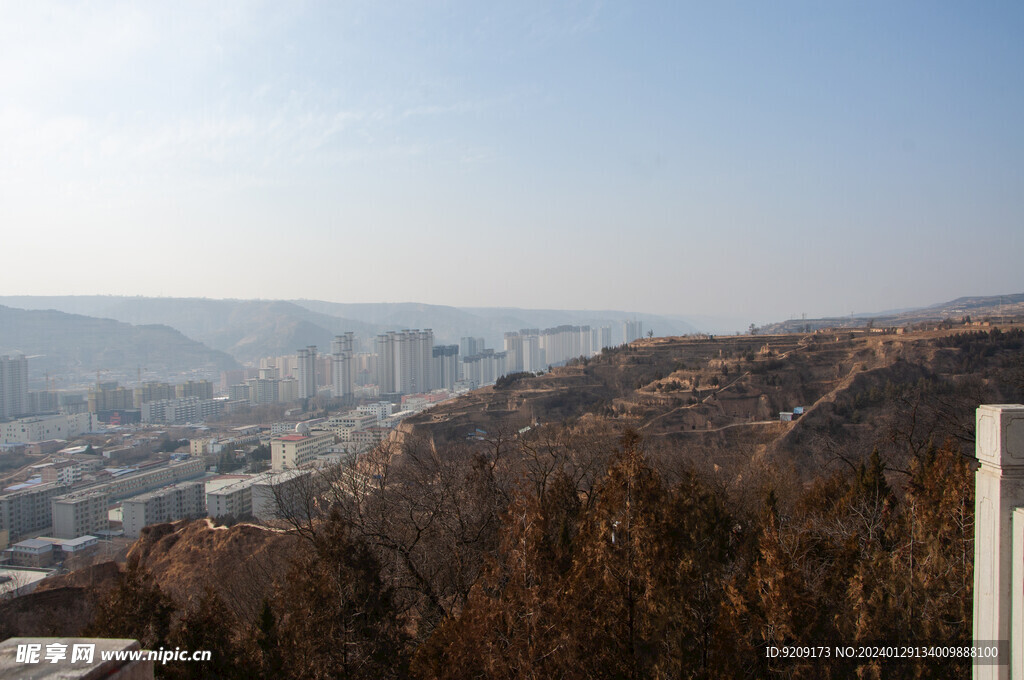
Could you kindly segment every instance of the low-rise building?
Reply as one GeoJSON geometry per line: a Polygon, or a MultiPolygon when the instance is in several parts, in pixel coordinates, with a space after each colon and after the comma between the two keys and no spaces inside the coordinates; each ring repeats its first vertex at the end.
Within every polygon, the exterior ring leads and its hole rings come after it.
{"type": "Polygon", "coordinates": [[[87,565],[84,562],[99,552],[100,547],[98,537],[90,535],[86,535],[71,539],[59,539],[40,536],[40,540],[47,540],[55,543],[55,555],[60,555],[56,558],[63,560],[65,568],[72,569],[87,565]]]}
{"type": "MultiPolygon", "coordinates": [[[[26,568],[0,568],[0,600],[17,597],[31,593],[38,585],[42,581],[54,572],[50,569],[26,568]]],[[[17,638],[10,638],[1,645],[17,640],[17,638]]]]}
{"type": "Polygon", "coordinates": [[[213,489],[208,489],[206,493],[206,509],[209,516],[215,518],[219,518],[228,516],[237,517],[252,515],[252,493],[251,489],[254,477],[250,477],[213,489]]]}
{"type": "Polygon", "coordinates": [[[279,473],[266,473],[259,475],[252,480],[252,515],[263,521],[278,519],[287,516],[302,516],[308,507],[307,500],[312,491],[309,487],[313,478],[311,470],[289,470],[279,473]]]}
{"type": "Polygon", "coordinates": [[[142,423],[158,423],[179,424],[200,421],[218,414],[223,410],[223,400],[211,399],[203,399],[194,396],[177,399],[165,399],[142,404],[141,411],[142,423]]]}
{"type": "Polygon", "coordinates": [[[53,543],[39,539],[27,539],[14,544],[4,552],[9,554],[11,564],[15,566],[39,568],[51,567],[55,563],[54,547],[53,543]]]}
{"type": "Polygon", "coordinates": [[[259,520],[266,521],[280,518],[282,514],[300,512],[308,495],[312,471],[308,469],[293,469],[282,472],[262,473],[207,492],[206,497],[208,515],[215,518],[229,516],[238,517],[251,516],[259,520]]]}
{"type": "Polygon", "coordinates": [[[71,539],[86,535],[94,535],[109,529],[108,510],[110,495],[105,488],[95,488],[59,496],[52,500],[53,535],[58,538],[71,539]]]}
{"type": "Polygon", "coordinates": [[[356,410],[358,413],[371,414],[376,417],[376,423],[379,423],[392,414],[394,405],[390,402],[386,401],[377,401],[379,402],[359,406],[356,410]]]}
{"type": "Polygon", "coordinates": [[[63,484],[69,486],[82,482],[86,474],[100,470],[103,462],[96,458],[85,460],[70,459],[56,460],[52,463],[41,468],[40,473],[43,482],[63,484]]]}
{"type": "Polygon", "coordinates": [[[351,436],[351,443],[356,451],[365,451],[373,448],[385,440],[389,435],[390,431],[388,428],[375,426],[365,430],[354,431],[351,436]]]}
{"type": "Polygon", "coordinates": [[[214,438],[198,438],[189,440],[189,451],[192,456],[201,456],[210,453],[210,444],[217,440],[214,438]]]}
{"type": "Polygon", "coordinates": [[[275,435],[286,434],[294,431],[295,423],[281,422],[276,422],[271,425],[270,430],[271,436],[275,435]]]}
{"type": "MultiPolygon", "coordinates": [[[[377,412],[373,411],[362,412],[360,411],[351,411],[347,413],[331,417],[327,422],[327,426],[333,430],[346,430],[350,431],[363,430],[367,429],[378,424],[378,417],[377,412]]],[[[389,408],[387,415],[391,413],[389,408]]]]}
{"type": "Polygon", "coordinates": [[[87,535],[72,539],[63,539],[43,536],[22,541],[10,547],[5,552],[14,566],[41,568],[50,567],[57,563],[62,563],[69,568],[77,568],[73,565],[85,566],[83,563],[99,551],[99,540],[96,536],[87,535]]]}
{"type": "Polygon", "coordinates": [[[0,529],[9,532],[9,541],[17,541],[23,536],[49,529],[52,525],[52,512],[51,503],[53,499],[67,492],[67,486],[55,483],[42,483],[0,495],[0,529]]]}
{"type": "Polygon", "coordinates": [[[95,414],[85,413],[80,414],[41,416],[23,418],[7,422],[0,423],[0,444],[30,443],[56,439],[71,439],[81,434],[94,430],[96,425],[95,414]]]}
{"type": "Polygon", "coordinates": [[[191,459],[173,463],[143,472],[125,474],[112,481],[107,482],[104,486],[114,501],[136,495],[165,486],[182,482],[202,476],[207,468],[204,458],[191,458],[191,459]]]}
{"type": "Polygon", "coordinates": [[[207,513],[203,481],[194,481],[169,486],[126,500],[122,504],[122,520],[125,536],[136,539],[144,527],[153,524],[203,516],[207,513]]]}
{"type": "Polygon", "coordinates": [[[319,454],[326,451],[334,442],[334,432],[326,432],[316,431],[308,434],[295,434],[276,437],[271,441],[271,459],[273,471],[278,472],[285,470],[298,468],[311,461],[319,454]]]}

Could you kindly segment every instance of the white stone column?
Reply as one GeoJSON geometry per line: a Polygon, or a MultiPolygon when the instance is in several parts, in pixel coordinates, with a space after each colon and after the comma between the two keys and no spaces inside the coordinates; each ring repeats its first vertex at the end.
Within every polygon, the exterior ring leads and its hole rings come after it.
{"type": "MultiPolygon", "coordinates": [[[[976,474],[975,554],[974,589],[974,641],[1011,640],[1011,648],[1024,643],[1020,638],[1022,631],[1012,631],[1011,610],[1013,573],[1024,568],[1024,564],[1015,564],[1013,558],[1013,513],[1015,508],[1024,506],[1024,405],[983,405],[978,408],[976,426],[976,455],[981,464],[976,474]]],[[[974,673],[975,680],[1011,680],[1011,665],[975,665],[974,673]]],[[[1020,677],[1023,669],[1015,668],[1013,677],[1020,677]]]]}
{"type": "Polygon", "coordinates": [[[1018,508],[1013,511],[1012,528],[1012,557],[1011,592],[1011,630],[1010,667],[1012,671],[1011,680],[1024,680],[1024,621],[1024,508],[1018,508]]]}

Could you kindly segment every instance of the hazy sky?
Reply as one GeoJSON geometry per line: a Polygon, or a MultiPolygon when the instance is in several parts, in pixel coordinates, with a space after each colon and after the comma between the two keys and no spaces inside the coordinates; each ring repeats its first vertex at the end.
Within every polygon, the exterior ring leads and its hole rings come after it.
{"type": "Polygon", "coordinates": [[[129,2],[49,3],[0,0],[0,289],[5,295],[90,293],[420,302],[457,305],[608,309],[724,315],[762,322],[805,313],[815,316],[923,305],[965,295],[1024,292],[1024,2],[502,2],[129,2]]]}

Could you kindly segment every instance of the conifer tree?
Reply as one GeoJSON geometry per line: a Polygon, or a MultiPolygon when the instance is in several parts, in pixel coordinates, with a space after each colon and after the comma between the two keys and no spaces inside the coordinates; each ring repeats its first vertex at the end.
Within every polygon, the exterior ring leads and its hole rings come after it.
{"type": "Polygon", "coordinates": [[[173,617],[176,609],[174,603],[160,588],[151,575],[137,559],[129,560],[126,570],[120,574],[117,586],[108,592],[98,601],[93,621],[86,631],[89,636],[137,639],[144,649],[156,649],[167,646],[173,617]]]}
{"type": "Polygon", "coordinates": [[[397,677],[405,674],[406,660],[402,627],[392,604],[392,590],[382,582],[378,563],[366,544],[352,536],[339,514],[333,513],[327,521],[315,545],[297,555],[294,565],[276,599],[275,609],[282,614],[277,624],[285,666],[290,676],[297,678],[380,678],[397,677]]]}
{"type": "Polygon", "coordinates": [[[225,680],[250,677],[253,669],[249,668],[249,659],[245,658],[242,645],[237,641],[239,624],[222,600],[212,588],[208,587],[192,605],[187,608],[175,626],[169,641],[170,646],[192,651],[203,650],[211,652],[210,661],[168,664],[163,670],[166,677],[177,678],[218,678],[225,680]]]}
{"type": "Polygon", "coordinates": [[[665,495],[659,476],[645,461],[640,435],[628,430],[622,437],[620,450],[612,460],[606,477],[602,480],[595,503],[582,522],[572,571],[568,581],[567,600],[575,609],[573,637],[573,654],[582,674],[597,677],[646,677],[654,666],[656,653],[664,636],[664,619],[657,617],[659,575],[655,572],[664,565],[658,560],[660,527],[665,495]]]}

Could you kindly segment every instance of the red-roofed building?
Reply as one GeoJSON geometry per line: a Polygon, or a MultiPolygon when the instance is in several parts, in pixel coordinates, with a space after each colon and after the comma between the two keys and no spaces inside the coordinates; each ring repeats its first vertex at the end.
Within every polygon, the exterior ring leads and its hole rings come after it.
{"type": "Polygon", "coordinates": [[[335,442],[334,433],[328,432],[314,431],[308,435],[292,434],[279,436],[272,439],[271,446],[271,456],[272,470],[276,472],[300,467],[311,461],[318,455],[327,451],[335,442]]]}

